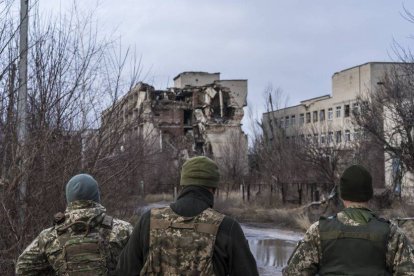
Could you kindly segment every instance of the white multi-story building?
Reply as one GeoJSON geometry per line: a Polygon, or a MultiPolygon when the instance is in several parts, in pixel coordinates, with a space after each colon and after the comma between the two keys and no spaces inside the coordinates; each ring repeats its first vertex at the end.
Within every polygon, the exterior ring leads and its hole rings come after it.
{"type": "MultiPolygon", "coordinates": [[[[285,139],[307,139],[322,146],[342,145],[342,148],[352,147],[362,134],[359,128],[351,122],[353,115],[361,109],[356,98],[360,95],[366,95],[374,91],[380,85],[385,73],[395,67],[396,63],[380,62],[371,62],[360,65],[334,73],[332,77],[332,93],[327,95],[301,101],[300,104],[268,112],[263,114],[264,136],[269,140],[274,139],[276,131],[284,130],[285,139]]],[[[392,164],[384,156],[383,149],[377,147],[379,153],[367,157],[377,164],[371,169],[374,180],[374,185],[378,191],[386,185],[392,187],[391,176],[392,164]]],[[[409,192],[410,188],[405,191],[409,192]]]]}

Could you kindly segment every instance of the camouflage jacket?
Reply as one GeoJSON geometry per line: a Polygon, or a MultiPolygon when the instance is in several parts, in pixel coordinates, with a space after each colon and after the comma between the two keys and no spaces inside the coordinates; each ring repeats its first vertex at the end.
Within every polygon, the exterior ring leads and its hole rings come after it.
{"type": "MultiPolygon", "coordinates": [[[[68,204],[67,208],[64,215],[64,222],[42,231],[24,251],[19,257],[16,264],[16,275],[38,275],[57,274],[54,269],[62,254],[62,246],[59,241],[58,236],[58,229],[65,225],[68,225],[76,221],[83,220],[83,221],[100,216],[105,216],[106,210],[102,205],[91,201],[76,201],[68,204]]],[[[109,253],[107,266],[112,267],[116,267],[117,260],[119,255],[129,238],[133,228],[130,223],[117,219],[113,219],[112,226],[109,231],[108,239],[109,253]]]]}
{"type": "MultiPolygon", "coordinates": [[[[311,226],[307,231],[303,239],[298,244],[283,271],[283,276],[317,275],[322,256],[321,252],[322,252],[319,229],[319,221],[311,226]]],[[[414,255],[413,248],[405,235],[397,225],[390,223],[390,232],[388,240],[386,258],[386,265],[393,274],[395,276],[414,276],[414,255]]],[[[339,221],[347,225],[356,226],[363,224],[364,209],[358,209],[360,216],[359,218],[349,216],[345,210],[337,214],[337,217],[339,221]]]]}

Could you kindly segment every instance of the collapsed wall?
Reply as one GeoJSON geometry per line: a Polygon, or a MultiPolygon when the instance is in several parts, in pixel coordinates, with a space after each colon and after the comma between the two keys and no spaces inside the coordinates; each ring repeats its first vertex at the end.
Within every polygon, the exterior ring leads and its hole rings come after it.
{"type": "Polygon", "coordinates": [[[238,151],[238,155],[242,157],[247,170],[247,138],[241,128],[241,123],[244,113],[243,109],[247,104],[247,80],[220,80],[220,73],[190,72],[184,72],[174,78],[174,87],[163,90],[156,90],[153,86],[143,83],[139,83],[120,100],[124,102],[123,107],[122,122],[139,119],[134,131],[143,137],[153,145],[161,150],[171,150],[179,153],[186,157],[197,155],[211,156],[217,160],[228,158],[229,152],[238,151]]]}

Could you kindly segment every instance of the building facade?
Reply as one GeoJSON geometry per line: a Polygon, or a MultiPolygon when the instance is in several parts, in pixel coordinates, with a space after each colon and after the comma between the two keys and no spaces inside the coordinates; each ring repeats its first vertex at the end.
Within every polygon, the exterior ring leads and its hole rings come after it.
{"type": "MultiPolygon", "coordinates": [[[[276,132],[283,131],[285,139],[305,139],[319,145],[321,147],[338,147],[338,149],[351,151],[362,142],[369,145],[369,138],[353,121],[353,116],[357,116],[360,109],[358,96],[364,97],[377,89],[387,71],[395,67],[397,63],[371,62],[347,69],[333,74],[332,79],[332,93],[318,97],[301,101],[298,105],[267,112],[263,114],[263,123],[265,140],[271,140],[277,137],[276,132]]],[[[371,169],[375,190],[379,193],[384,191],[386,187],[392,187],[392,161],[385,155],[382,146],[372,146],[364,154],[364,162],[371,169]]],[[[349,160],[344,161],[344,167],[355,162],[351,154],[349,160]]],[[[411,185],[407,184],[406,195],[410,194],[411,185]]]]}

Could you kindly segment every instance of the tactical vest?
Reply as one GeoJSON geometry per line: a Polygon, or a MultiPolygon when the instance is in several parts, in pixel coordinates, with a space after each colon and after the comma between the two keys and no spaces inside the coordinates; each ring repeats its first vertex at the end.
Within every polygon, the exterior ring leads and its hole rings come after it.
{"type": "Polygon", "coordinates": [[[176,214],[170,207],[151,210],[149,251],[147,258],[140,275],[214,275],[212,259],[217,232],[224,216],[210,208],[207,209],[195,217],[183,217],[176,214]]]}
{"type": "Polygon", "coordinates": [[[61,249],[60,254],[53,266],[58,275],[75,276],[110,275],[114,268],[108,268],[109,261],[107,260],[110,256],[109,249],[109,238],[112,228],[113,218],[104,214],[101,222],[91,226],[90,221],[76,221],[72,223],[56,226],[57,238],[61,249]]]}
{"type": "Polygon", "coordinates": [[[393,275],[387,270],[386,263],[386,257],[387,245],[390,228],[388,222],[373,215],[368,224],[356,226],[346,225],[339,221],[336,216],[328,218],[321,218],[319,221],[319,229],[322,252],[319,275],[349,275],[358,276],[367,275],[374,276],[393,275]]]}

